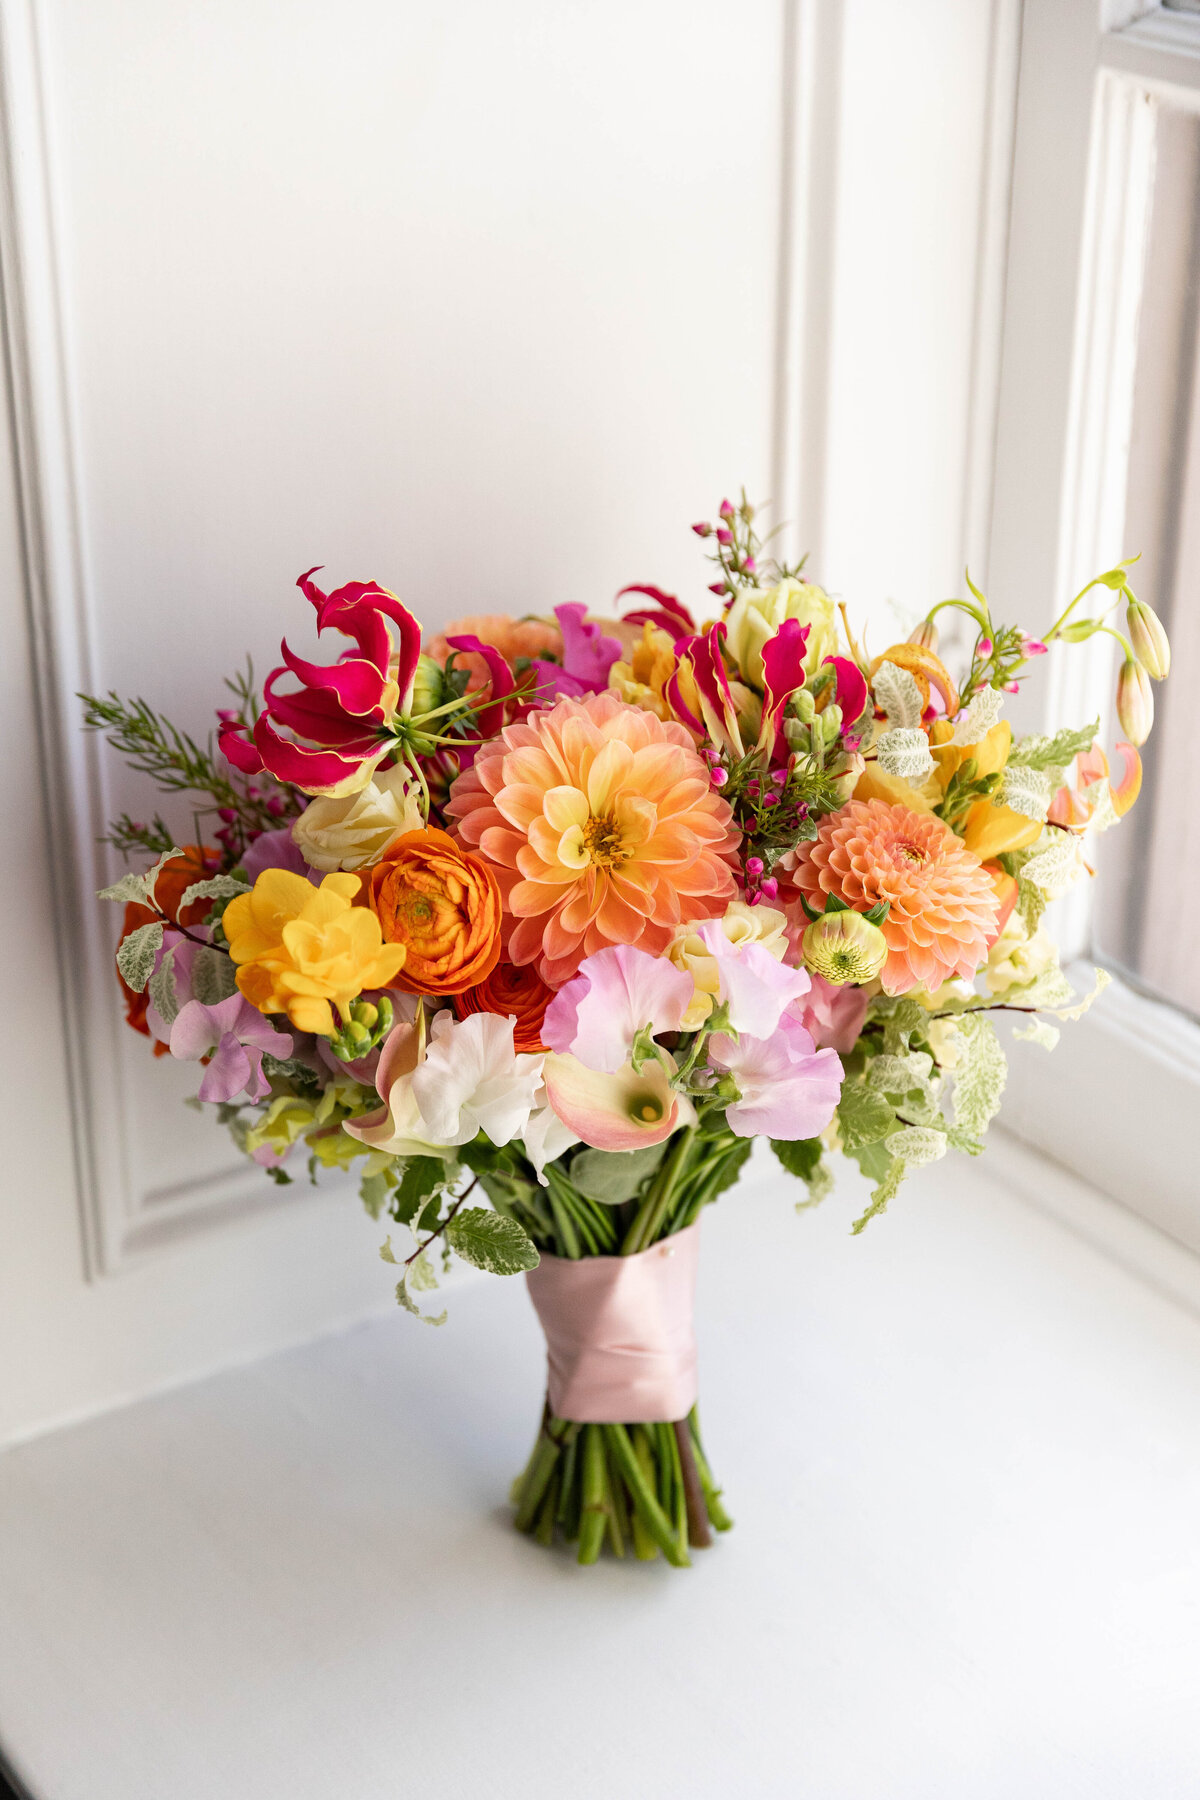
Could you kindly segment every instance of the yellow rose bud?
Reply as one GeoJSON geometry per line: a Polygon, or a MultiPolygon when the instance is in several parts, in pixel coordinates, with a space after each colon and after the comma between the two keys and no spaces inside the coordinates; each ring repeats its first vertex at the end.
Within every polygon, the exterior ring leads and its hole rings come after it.
{"type": "Polygon", "coordinates": [[[1163,625],[1152,608],[1137,600],[1130,600],[1127,610],[1127,626],[1135,657],[1152,679],[1160,681],[1166,678],[1170,670],[1171,654],[1169,641],[1163,625]]]}
{"type": "Polygon", "coordinates": [[[1122,667],[1118,681],[1117,700],[1118,718],[1128,740],[1139,749],[1146,741],[1152,728],[1154,716],[1154,698],[1149,675],[1140,662],[1127,658],[1122,667]]]}
{"type": "Polygon", "coordinates": [[[882,931],[859,913],[849,910],[826,914],[809,925],[803,936],[802,947],[806,966],[834,985],[865,984],[878,975],[887,957],[888,947],[882,931]]]}

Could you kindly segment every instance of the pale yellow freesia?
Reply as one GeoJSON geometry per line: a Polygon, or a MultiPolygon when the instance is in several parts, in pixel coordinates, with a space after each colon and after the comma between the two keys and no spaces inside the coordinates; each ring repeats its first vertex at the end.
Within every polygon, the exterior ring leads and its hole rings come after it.
{"type": "Polygon", "coordinates": [[[1019,913],[1013,911],[989,953],[985,975],[988,992],[994,997],[1002,996],[1014,987],[1028,984],[1057,965],[1057,949],[1046,930],[1040,926],[1031,937],[1019,913]]]}

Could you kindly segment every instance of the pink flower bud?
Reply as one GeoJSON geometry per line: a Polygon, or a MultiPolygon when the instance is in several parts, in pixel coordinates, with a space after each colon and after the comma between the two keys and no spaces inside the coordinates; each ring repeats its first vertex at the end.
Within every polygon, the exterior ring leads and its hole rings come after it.
{"type": "Polygon", "coordinates": [[[749,573],[757,573],[757,565],[754,556],[750,556],[745,559],[743,567],[749,573]]]}
{"type": "Polygon", "coordinates": [[[1152,728],[1154,716],[1154,703],[1150,677],[1141,664],[1133,659],[1126,659],[1120,671],[1117,694],[1117,711],[1121,726],[1129,742],[1139,749],[1146,741],[1152,728]]]}
{"type": "Polygon", "coordinates": [[[1014,695],[1020,693],[1020,684],[1018,680],[1013,680],[1004,684],[1004,691],[1014,695]]]}
{"type": "Polygon", "coordinates": [[[982,637],[978,644],[978,655],[985,657],[990,656],[994,647],[993,642],[990,638],[982,637]]]}
{"type": "Polygon", "coordinates": [[[734,509],[728,498],[724,498],[720,505],[719,512],[721,517],[727,519],[734,516],[734,509]]]}
{"type": "Polygon", "coordinates": [[[772,877],[768,877],[761,882],[761,892],[770,900],[775,900],[778,896],[778,882],[776,878],[772,877]]]}
{"type": "Polygon", "coordinates": [[[228,825],[232,824],[236,821],[237,815],[236,811],[227,807],[222,807],[218,809],[218,816],[224,824],[228,825]]]}
{"type": "Polygon", "coordinates": [[[709,583],[709,591],[718,595],[724,595],[727,591],[726,586],[724,582],[709,583]]]}
{"type": "Polygon", "coordinates": [[[728,780],[728,776],[727,772],[723,767],[717,766],[712,769],[710,779],[712,785],[719,788],[725,785],[728,780]]]}
{"type": "Polygon", "coordinates": [[[788,771],[784,769],[777,769],[772,772],[771,779],[776,786],[781,786],[785,785],[788,778],[788,771]]]}
{"type": "Polygon", "coordinates": [[[764,866],[763,860],[756,856],[752,856],[746,859],[745,866],[746,872],[750,875],[754,877],[760,876],[763,872],[764,866]]]}
{"type": "Polygon", "coordinates": [[[1038,656],[1047,654],[1048,647],[1042,640],[1022,635],[1022,650],[1027,657],[1038,656]]]}
{"type": "Polygon", "coordinates": [[[779,794],[769,793],[762,797],[762,805],[765,807],[772,807],[777,806],[780,802],[779,794]]]}
{"type": "Polygon", "coordinates": [[[1151,607],[1132,599],[1127,610],[1127,622],[1130,639],[1135,656],[1150,677],[1155,680],[1164,680],[1169,673],[1171,656],[1169,640],[1160,620],[1151,607]]]}
{"type": "Polygon", "coordinates": [[[691,528],[696,535],[702,538],[706,538],[712,534],[713,528],[711,524],[707,522],[694,523],[691,528]]]}
{"type": "Polygon", "coordinates": [[[727,529],[723,527],[717,530],[716,535],[719,543],[726,546],[732,543],[732,533],[727,529]]]}

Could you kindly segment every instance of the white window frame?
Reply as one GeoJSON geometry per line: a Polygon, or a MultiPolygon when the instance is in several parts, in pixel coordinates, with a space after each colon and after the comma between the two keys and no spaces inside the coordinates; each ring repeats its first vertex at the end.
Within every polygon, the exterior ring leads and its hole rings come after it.
{"type": "MultiPolygon", "coordinates": [[[[989,563],[995,601],[1003,614],[1036,593],[1045,597],[1045,625],[1090,577],[1137,548],[1124,540],[1138,330],[1153,186],[1157,112],[1166,106],[1200,113],[1200,15],[1160,9],[1101,13],[1097,0],[1026,0],[996,472],[995,523],[989,563]],[[1059,495],[1058,511],[1044,504],[1047,489],[1059,495]],[[1069,366],[1070,383],[1054,377],[1069,366]]],[[[1193,1165],[1191,1121],[1200,1113],[1200,1026],[1175,1009],[1140,993],[1114,971],[1112,985],[1049,1063],[1035,1046],[1015,1043],[1008,1123],[1021,1137],[1200,1252],[1200,1172],[1193,1165]]],[[[1115,671],[1110,639],[1054,653],[1047,690],[1045,729],[1095,716],[1112,738],[1115,671]]],[[[1064,961],[1080,986],[1090,979],[1094,898],[1089,884],[1053,910],[1064,961]]]]}

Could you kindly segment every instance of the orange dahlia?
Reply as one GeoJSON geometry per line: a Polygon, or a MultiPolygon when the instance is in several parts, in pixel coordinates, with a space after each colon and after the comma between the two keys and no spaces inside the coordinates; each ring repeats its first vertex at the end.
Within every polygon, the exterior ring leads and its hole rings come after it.
{"type": "Polygon", "coordinates": [[[505,729],[455,783],[447,808],[463,841],[494,866],[509,920],[508,959],[517,964],[537,962],[542,978],[555,987],[574,974],[583,958],[611,944],[634,944],[655,954],[665,950],[680,922],[720,916],[735,893],[736,832],[728,805],[711,788],[709,773],[684,728],[604,692],[561,702],[505,729]]]}
{"type": "Polygon", "coordinates": [[[801,849],[794,876],[795,884],[814,907],[823,905],[825,896],[834,895],[856,910],[865,911],[886,898],[890,908],[881,926],[889,951],[880,976],[885,993],[901,994],[920,984],[931,992],[953,975],[971,979],[985,958],[988,942],[995,930],[998,897],[987,869],[941,820],[932,814],[874,799],[851,801],[821,822],[815,841],[801,849]]]}

